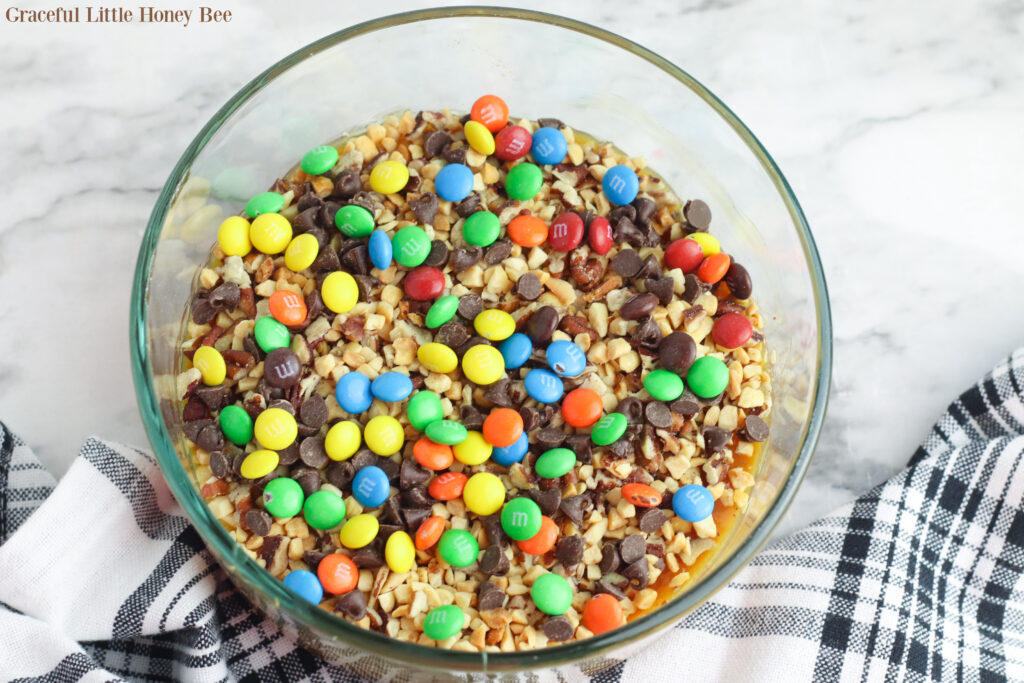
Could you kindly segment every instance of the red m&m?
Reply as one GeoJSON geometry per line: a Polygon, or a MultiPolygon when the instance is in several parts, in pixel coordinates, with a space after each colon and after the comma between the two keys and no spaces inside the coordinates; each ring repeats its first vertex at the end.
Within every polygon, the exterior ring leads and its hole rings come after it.
{"type": "Polygon", "coordinates": [[[699,243],[691,239],[680,239],[673,242],[666,248],[664,257],[666,265],[669,269],[679,268],[685,273],[691,273],[699,267],[704,258],[704,253],[699,243]]]}
{"type": "Polygon", "coordinates": [[[528,155],[532,145],[532,137],[529,131],[520,126],[510,126],[500,130],[495,137],[495,155],[500,159],[507,161],[514,161],[528,155]]]}
{"type": "Polygon", "coordinates": [[[439,269],[428,266],[422,266],[416,268],[405,277],[404,284],[405,293],[413,300],[422,301],[432,300],[440,296],[444,289],[445,281],[443,273],[439,269]]]}
{"type": "Polygon", "coordinates": [[[568,252],[577,247],[582,240],[584,228],[583,221],[579,215],[570,211],[562,214],[551,224],[548,235],[548,242],[553,249],[563,252],[568,252]]]}
{"type": "Polygon", "coordinates": [[[740,313],[726,313],[715,320],[711,333],[714,340],[718,345],[728,349],[733,349],[741,347],[751,338],[753,331],[753,326],[750,319],[740,313]]]}
{"type": "Polygon", "coordinates": [[[612,228],[608,220],[600,215],[591,220],[588,230],[588,240],[591,247],[596,253],[602,255],[607,254],[613,243],[613,233],[612,228]]]}

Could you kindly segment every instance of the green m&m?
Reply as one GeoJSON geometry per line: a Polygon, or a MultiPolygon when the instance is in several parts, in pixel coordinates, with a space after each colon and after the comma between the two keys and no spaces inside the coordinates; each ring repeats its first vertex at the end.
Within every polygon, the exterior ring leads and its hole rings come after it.
{"type": "Polygon", "coordinates": [[[611,413],[603,417],[595,424],[591,433],[591,437],[594,444],[603,446],[609,445],[622,437],[626,430],[627,426],[627,418],[621,413],[611,413]]]}
{"type": "Polygon", "coordinates": [[[285,325],[270,316],[263,316],[256,321],[253,332],[256,343],[265,354],[277,349],[290,347],[291,342],[291,334],[285,325]]]}
{"type": "Polygon", "coordinates": [[[369,236],[374,230],[374,219],[372,213],[362,206],[352,204],[341,207],[335,215],[335,225],[346,236],[356,238],[369,236]]]}
{"type": "Polygon", "coordinates": [[[663,369],[659,369],[651,372],[643,378],[643,386],[652,397],[660,401],[673,401],[681,396],[684,390],[684,384],[682,379],[676,374],[668,370],[663,369]]]}
{"type": "Polygon", "coordinates": [[[705,356],[695,361],[688,371],[686,377],[686,382],[692,392],[700,398],[713,398],[725,391],[729,382],[729,371],[727,365],[720,359],[710,356],[705,356]]]}
{"type": "Polygon", "coordinates": [[[542,524],[542,513],[538,504],[529,498],[521,497],[512,500],[505,504],[500,517],[502,527],[506,534],[514,540],[527,540],[533,537],[540,531],[542,524]]]}
{"type": "Polygon", "coordinates": [[[487,247],[497,240],[500,232],[500,222],[497,215],[489,211],[479,211],[470,215],[463,224],[463,237],[469,244],[487,247]]]}
{"type": "Polygon", "coordinates": [[[505,184],[506,192],[511,199],[522,201],[532,199],[542,187],[543,175],[541,170],[537,165],[527,162],[516,165],[507,173],[505,184]]]}
{"type": "Polygon", "coordinates": [[[454,636],[463,630],[465,623],[465,613],[456,605],[442,605],[431,610],[423,620],[423,631],[426,636],[436,641],[442,641],[454,636]]]}
{"type": "Polygon", "coordinates": [[[337,149],[329,145],[320,145],[308,151],[303,157],[301,163],[301,167],[304,172],[310,175],[320,175],[329,171],[336,164],[339,157],[337,149]]]}
{"type": "Polygon", "coordinates": [[[295,516],[302,509],[305,496],[300,484],[294,479],[283,477],[279,477],[268,483],[264,489],[263,500],[266,511],[276,518],[287,518],[295,516]]]}
{"type": "Polygon", "coordinates": [[[425,324],[430,329],[436,329],[448,322],[453,318],[458,308],[459,301],[458,297],[451,295],[447,295],[436,300],[431,306],[425,318],[425,324]]]}
{"type": "Polygon", "coordinates": [[[459,444],[466,440],[468,436],[468,432],[464,425],[457,422],[449,420],[438,420],[427,425],[424,431],[427,437],[436,443],[448,445],[454,445],[459,444]]]}
{"type": "Polygon", "coordinates": [[[230,405],[221,410],[218,418],[222,430],[226,438],[237,445],[243,446],[249,442],[253,437],[254,422],[245,409],[236,405],[230,405]]]}
{"type": "Polygon", "coordinates": [[[282,209],[284,205],[284,198],[280,193],[274,192],[265,192],[256,195],[249,200],[245,207],[245,212],[249,217],[254,218],[265,213],[276,213],[282,209]]]}
{"type": "Polygon", "coordinates": [[[421,390],[410,399],[407,405],[407,417],[410,424],[421,433],[430,423],[441,421],[443,417],[443,409],[440,398],[432,392],[421,390]]]}
{"type": "Polygon", "coordinates": [[[321,490],[313,493],[306,500],[303,507],[304,516],[308,525],[316,529],[323,530],[332,529],[344,520],[346,512],[344,500],[334,492],[327,490],[321,490]]]}
{"type": "Polygon", "coordinates": [[[534,467],[536,474],[542,477],[551,479],[561,477],[570,471],[576,463],[576,455],[572,450],[565,448],[553,448],[542,454],[537,460],[534,467]]]}
{"type": "Polygon", "coordinates": [[[531,597],[538,609],[547,614],[555,616],[564,614],[572,604],[572,589],[568,581],[560,575],[552,573],[548,573],[537,577],[531,588],[531,597]]]}
{"type": "Polygon", "coordinates": [[[404,267],[412,268],[421,265],[430,253],[431,243],[425,231],[418,226],[410,225],[399,230],[392,239],[393,254],[396,261],[404,267]]]}
{"type": "Polygon", "coordinates": [[[455,567],[465,567],[475,563],[479,552],[479,546],[477,541],[471,533],[465,530],[455,529],[448,529],[442,535],[438,544],[439,554],[447,563],[455,567]]]}

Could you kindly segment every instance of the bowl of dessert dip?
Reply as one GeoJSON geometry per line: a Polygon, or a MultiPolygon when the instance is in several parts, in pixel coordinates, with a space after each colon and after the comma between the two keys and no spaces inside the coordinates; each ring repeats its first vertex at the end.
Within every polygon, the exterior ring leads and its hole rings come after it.
{"type": "Polygon", "coordinates": [[[720,588],[761,547],[793,498],[812,455],[825,409],[831,366],[831,330],[826,287],[810,231],[787,182],[756,138],[725,105],[681,69],[619,36],[558,16],[494,8],[445,8],[385,17],[329,35],[275,64],[227,102],[190,145],[168,179],[148,225],[138,259],[132,303],[133,368],[140,407],[153,447],[172,491],[221,565],[244,594],[306,647],[367,675],[395,666],[444,676],[567,667],[593,672],[641,647],[720,588]]]}

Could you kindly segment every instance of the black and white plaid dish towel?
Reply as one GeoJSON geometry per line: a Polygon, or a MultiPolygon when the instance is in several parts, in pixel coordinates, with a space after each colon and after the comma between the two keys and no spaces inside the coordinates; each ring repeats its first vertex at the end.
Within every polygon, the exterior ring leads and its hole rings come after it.
{"type": "MultiPolygon", "coordinates": [[[[781,681],[1024,680],[1024,351],[1022,347],[948,407],[902,473],[816,523],[769,546],[722,591],[639,654],[590,679],[595,683],[623,681],[734,680],[781,681]]],[[[58,485],[22,442],[0,426],[0,680],[63,682],[124,680],[195,681],[358,681],[352,674],[327,665],[297,646],[238,593],[214,562],[172,498],[151,455],[91,438],[58,485]]],[[[536,672],[532,680],[556,679],[552,672],[536,672]]]]}

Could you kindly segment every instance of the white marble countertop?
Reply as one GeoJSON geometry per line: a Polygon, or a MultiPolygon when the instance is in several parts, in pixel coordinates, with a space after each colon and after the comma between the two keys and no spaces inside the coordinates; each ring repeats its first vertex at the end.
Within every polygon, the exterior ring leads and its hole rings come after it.
{"type": "MultiPolygon", "coordinates": [[[[830,407],[815,460],[778,534],[806,523],[898,471],[948,402],[1024,339],[1024,316],[1015,295],[1024,281],[1019,204],[1024,148],[1023,10],[1006,0],[827,3],[781,3],[770,0],[684,0],[680,2],[523,2],[524,6],[590,21],[641,43],[686,69],[732,107],[773,154],[801,200],[818,243],[830,287],[835,333],[835,366],[830,407]]],[[[0,177],[8,178],[0,240],[0,418],[29,443],[56,474],[64,473],[84,437],[93,434],[146,447],[128,364],[128,302],[138,243],[159,190],[188,141],[231,94],[271,63],[323,34],[372,17],[375,5],[318,0],[293,8],[287,3],[249,3],[233,9],[232,23],[212,25],[14,25],[1,19],[0,177]]],[[[424,4],[401,0],[386,4],[395,13],[424,4]]]]}

